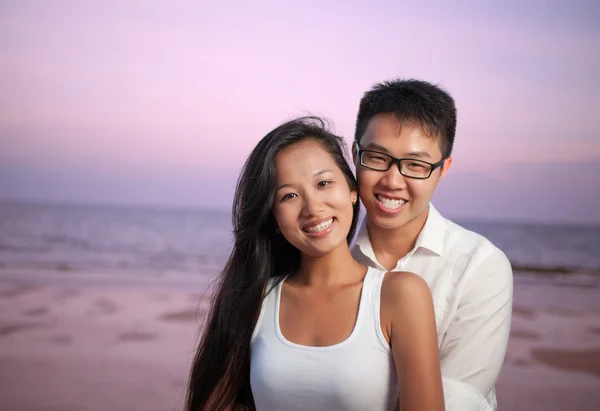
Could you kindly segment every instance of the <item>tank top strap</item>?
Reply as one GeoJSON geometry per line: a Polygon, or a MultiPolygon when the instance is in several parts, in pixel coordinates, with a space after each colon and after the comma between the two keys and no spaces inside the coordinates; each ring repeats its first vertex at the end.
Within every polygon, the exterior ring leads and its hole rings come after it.
{"type": "Polygon", "coordinates": [[[373,289],[376,285],[376,270],[371,267],[368,267],[364,278],[362,288],[360,305],[361,311],[364,307],[364,311],[369,311],[373,305],[373,289]]]}
{"type": "Polygon", "coordinates": [[[276,334],[276,330],[275,326],[277,301],[279,290],[285,278],[283,280],[272,278],[268,282],[262,302],[259,316],[250,341],[254,341],[255,337],[260,332],[273,338],[276,334]]]}
{"type": "Polygon", "coordinates": [[[386,273],[374,268],[369,267],[363,281],[363,286],[361,306],[361,311],[364,307],[365,316],[367,321],[371,321],[379,304],[379,297],[383,275],[386,273]]]}
{"type": "Polygon", "coordinates": [[[368,267],[363,282],[361,297],[357,319],[355,326],[356,332],[355,344],[362,346],[372,346],[373,343],[380,345],[378,339],[377,328],[380,328],[380,323],[373,320],[379,317],[379,291],[381,288],[381,281],[384,273],[372,267],[368,267]]]}
{"type": "Polygon", "coordinates": [[[389,344],[386,340],[381,327],[381,294],[383,281],[387,272],[379,269],[372,268],[371,293],[372,302],[370,304],[373,309],[371,317],[375,338],[382,348],[391,353],[391,348],[389,344]]]}

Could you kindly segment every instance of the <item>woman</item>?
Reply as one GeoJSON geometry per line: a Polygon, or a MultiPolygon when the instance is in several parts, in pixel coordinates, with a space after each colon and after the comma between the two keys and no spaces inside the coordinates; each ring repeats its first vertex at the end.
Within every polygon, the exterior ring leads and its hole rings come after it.
{"type": "Polygon", "coordinates": [[[432,299],[427,283],[412,273],[387,273],[360,265],[351,256],[348,244],[354,233],[358,216],[357,183],[345,158],[343,140],[327,131],[322,120],[313,117],[298,119],[282,124],[263,138],[249,156],[238,182],[233,207],[234,247],[223,272],[191,372],[187,402],[188,411],[246,409],[255,410],[393,410],[398,404],[402,411],[444,410],[432,299]]]}

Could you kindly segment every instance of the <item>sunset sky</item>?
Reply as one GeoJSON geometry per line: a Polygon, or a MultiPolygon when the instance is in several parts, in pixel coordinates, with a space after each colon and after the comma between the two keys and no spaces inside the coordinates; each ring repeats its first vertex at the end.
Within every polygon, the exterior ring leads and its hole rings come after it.
{"type": "Polygon", "coordinates": [[[259,139],[279,123],[294,116],[311,113],[327,116],[335,125],[335,131],[351,141],[359,98],[375,83],[397,77],[418,78],[440,84],[455,97],[459,114],[453,168],[434,199],[437,206],[446,216],[458,218],[600,223],[600,79],[600,1],[461,1],[455,2],[341,1],[253,2],[158,1],[146,0],[62,1],[24,1],[0,2],[0,199],[42,202],[120,204],[166,207],[230,207],[234,184],[244,159],[259,139]]]}

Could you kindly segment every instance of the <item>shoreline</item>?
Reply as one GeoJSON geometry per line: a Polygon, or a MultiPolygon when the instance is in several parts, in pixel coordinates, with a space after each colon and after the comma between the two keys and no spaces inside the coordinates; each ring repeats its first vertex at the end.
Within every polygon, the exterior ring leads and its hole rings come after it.
{"type": "MultiPolygon", "coordinates": [[[[203,291],[214,283],[220,270],[210,267],[198,272],[159,270],[152,271],[142,270],[120,269],[61,270],[45,268],[13,267],[0,266],[0,281],[8,280],[13,281],[29,281],[52,284],[110,285],[131,286],[154,285],[158,286],[189,287],[203,291]]],[[[530,271],[513,270],[514,284],[549,284],[559,286],[568,286],[586,288],[600,288],[600,272],[582,271],[561,272],[545,271],[530,271]]]]}
{"type": "MultiPolygon", "coordinates": [[[[192,279],[186,274],[171,273],[159,277],[129,276],[124,279],[122,273],[84,272],[55,273],[0,269],[0,409],[31,411],[38,410],[175,410],[182,409],[187,377],[202,322],[208,306],[206,291],[211,278],[200,275],[192,279]]],[[[600,306],[597,287],[539,282],[519,282],[516,277],[511,334],[506,358],[497,386],[499,410],[526,411],[593,410],[600,401],[600,306]]]]}

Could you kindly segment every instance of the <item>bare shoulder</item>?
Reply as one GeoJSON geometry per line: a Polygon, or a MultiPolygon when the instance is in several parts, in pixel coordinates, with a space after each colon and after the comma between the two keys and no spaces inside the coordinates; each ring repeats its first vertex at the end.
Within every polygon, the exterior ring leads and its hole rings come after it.
{"type": "Polygon", "coordinates": [[[434,312],[433,301],[430,289],[426,281],[418,275],[410,272],[390,272],[385,275],[382,285],[381,296],[381,318],[385,327],[389,330],[393,329],[393,325],[409,330],[426,320],[434,319],[434,312]]]}
{"type": "Polygon", "coordinates": [[[433,300],[429,286],[425,280],[416,274],[408,272],[390,272],[385,275],[381,288],[381,312],[384,323],[390,324],[394,323],[401,324],[425,317],[433,317],[433,300]]]}
{"type": "Polygon", "coordinates": [[[417,274],[409,272],[388,272],[383,279],[381,295],[382,303],[388,306],[396,307],[408,305],[413,305],[421,303],[427,304],[431,299],[431,291],[426,281],[417,274]]]}
{"type": "Polygon", "coordinates": [[[435,316],[431,291],[426,281],[418,275],[410,272],[388,272],[384,278],[381,293],[381,319],[384,335],[388,341],[392,341],[405,347],[411,345],[411,341],[422,341],[416,337],[424,332],[428,335],[435,336],[435,316]],[[424,327],[424,324],[430,324],[430,327],[424,327]]]}

